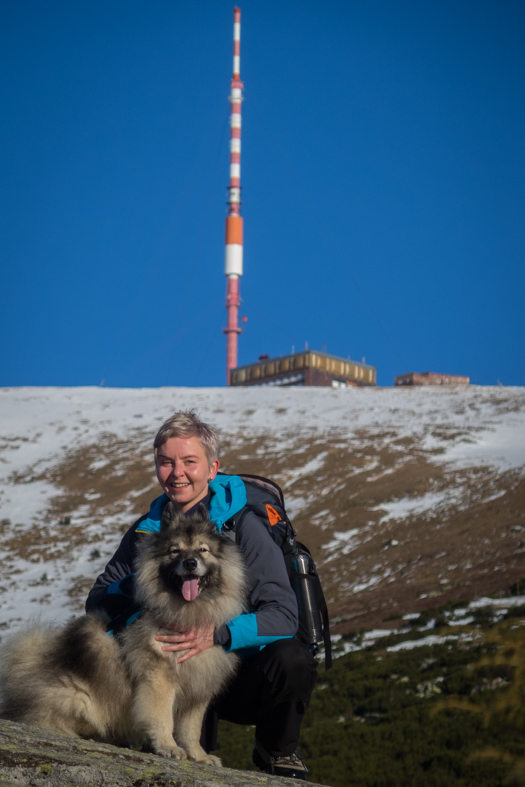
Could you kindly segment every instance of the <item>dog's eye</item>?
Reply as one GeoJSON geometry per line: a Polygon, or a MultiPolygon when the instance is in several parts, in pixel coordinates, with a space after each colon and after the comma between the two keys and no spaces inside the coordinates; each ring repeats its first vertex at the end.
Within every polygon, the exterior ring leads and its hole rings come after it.
{"type": "Polygon", "coordinates": [[[207,548],[203,547],[202,546],[199,550],[200,553],[205,553],[209,551],[207,548]]]}
{"type": "Polygon", "coordinates": [[[169,551],[170,554],[174,555],[179,554],[181,550],[180,549],[175,547],[171,547],[169,551]]]}

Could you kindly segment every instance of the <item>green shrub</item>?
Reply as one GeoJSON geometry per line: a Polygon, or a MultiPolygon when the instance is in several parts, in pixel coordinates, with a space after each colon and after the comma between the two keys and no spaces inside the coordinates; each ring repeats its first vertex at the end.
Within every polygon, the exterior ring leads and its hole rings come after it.
{"type": "MultiPolygon", "coordinates": [[[[309,780],[336,787],[495,787],[525,783],[525,720],[523,713],[525,694],[525,629],[511,629],[514,619],[491,626],[470,643],[447,643],[390,653],[385,650],[385,641],[378,642],[375,646],[337,658],[330,673],[320,669],[318,685],[314,690],[302,729],[301,746],[309,768],[309,780]],[[420,688],[423,683],[439,686],[441,694],[424,694],[420,688]],[[521,763],[524,779],[520,781],[521,763]]],[[[225,766],[252,770],[251,755],[255,729],[221,722],[219,730],[220,754],[225,766]]],[[[434,619],[444,610],[433,610],[434,619]]]]}

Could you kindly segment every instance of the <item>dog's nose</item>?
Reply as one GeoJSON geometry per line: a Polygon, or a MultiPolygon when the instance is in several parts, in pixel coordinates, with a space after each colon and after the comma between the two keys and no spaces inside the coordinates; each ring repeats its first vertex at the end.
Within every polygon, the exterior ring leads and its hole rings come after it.
{"type": "Polygon", "coordinates": [[[194,558],[186,558],[183,562],[183,566],[184,570],[189,572],[194,571],[197,567],[197,560],[194,558]]]}

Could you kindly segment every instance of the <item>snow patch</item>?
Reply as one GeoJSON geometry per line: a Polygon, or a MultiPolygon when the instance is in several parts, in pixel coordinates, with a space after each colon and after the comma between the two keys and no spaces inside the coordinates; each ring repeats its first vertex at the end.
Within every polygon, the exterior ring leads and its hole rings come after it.
{"type": "MultiPolygon", "coordinates": [[[[503,470],[525,467],[525,389],[471,388],[461,390],[432,388],[335,390],[320,388],[205,388],[111,389],[95,387],[63,388],[40,387],[0,389],[0,519],[10,520],[8,536],[23,534],[41,520],[53,497],[62,493],[53,484],[31,479],[58,464],[73,450],[96,443],[104,435],[114,434],[118,439],[144,434],[144,452],[162,421],[176,410],[192,408],[241,447],[245,438],[265,435],[275,439],[276,410],[278,410],[278,450],[283,451],[287,441],[297,454],[297,438],[319,440],[319,455],[284,477],[288,485],[327,466],[327,452],[321,446],[359,445],[363,433],[396,447],[384,433],[416,442],[421,449],[431,451],[431,461],[446,464],[448,469],[485,466],[503,470]],[[14,483],[15,473],[21,476],[23,483],[14,483]]],[[[71,524],[84,526],[87,543],[72,548],[67,558],[53,559],[53,545],[44,563],[35,551],[35,560],[16,558],[5,549],[1,566],[0,624],[10,629],[40,610],[60,621],[66,619],[72,612],[71,588],[83,578],[95,578],[118,543],[119,535],[104,535],[104,525],[90,525],[87,504],[71,512],[71,524]],[[92,559],[97,550],[103,557],[92,559]]],[[[388,502],[378,507],[386,519],[399,519],[458,502],[458,490],[388,502]]],[[[325,549],[330,560],[337,549],[348,555],[357,539],[356,531],[337,532],[325,549]]],[[[312,503],[308,497],[287,495],[287,507],[293,516],[312,503]]],[[[133,510],[131,501],[122,500],[118,518],[102,517],[108,528],[115,527],[133,510]]],[[[389,575],[377,572],[354,585],[354,593],[371,587],[389,575]]],[[[91,470],[103,469],[108,462],[101,458],[91,462],[91,470]]],[[[324,527],[326,512],[319,512],[316,520],[324,527]]],[[[93,488],[85,497],[93,501],[99,491],[93,488]]],[[[501,600],[491,598],[485,604],[497,607],[501,600]]],[[[372,472],[374,459],[364,469],[372,472]]],[[[326,495],[334,491],[327,483],[326,495]]]]}

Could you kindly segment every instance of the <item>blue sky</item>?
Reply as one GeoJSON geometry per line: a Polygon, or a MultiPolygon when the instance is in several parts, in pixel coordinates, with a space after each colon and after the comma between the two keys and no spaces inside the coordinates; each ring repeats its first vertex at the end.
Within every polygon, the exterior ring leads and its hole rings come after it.
{"type": "MultiPolygon", "coordinates": [[[[241,283],[242,313],[249,318],[239,344],[239,363],[308,346],[375,364],[380,385],[393,385],[394,374],[428,370],[467,374],[479,384],[525,385],[524,321],[525,193],[525,4],[512,1],[360,0],[323,5],[309,1],[242,0],[241,76],[244,81],[242,174],[245,228],[245,274],[241,283]]],[[[2,74],[0,250],[3,282],[1,385],[199,386],[225,383],[223,243],[228,160],[227,145],[233,2],[161,0],[62,1],[4,0],[0,6],[0,54],[2,74]]]]}

